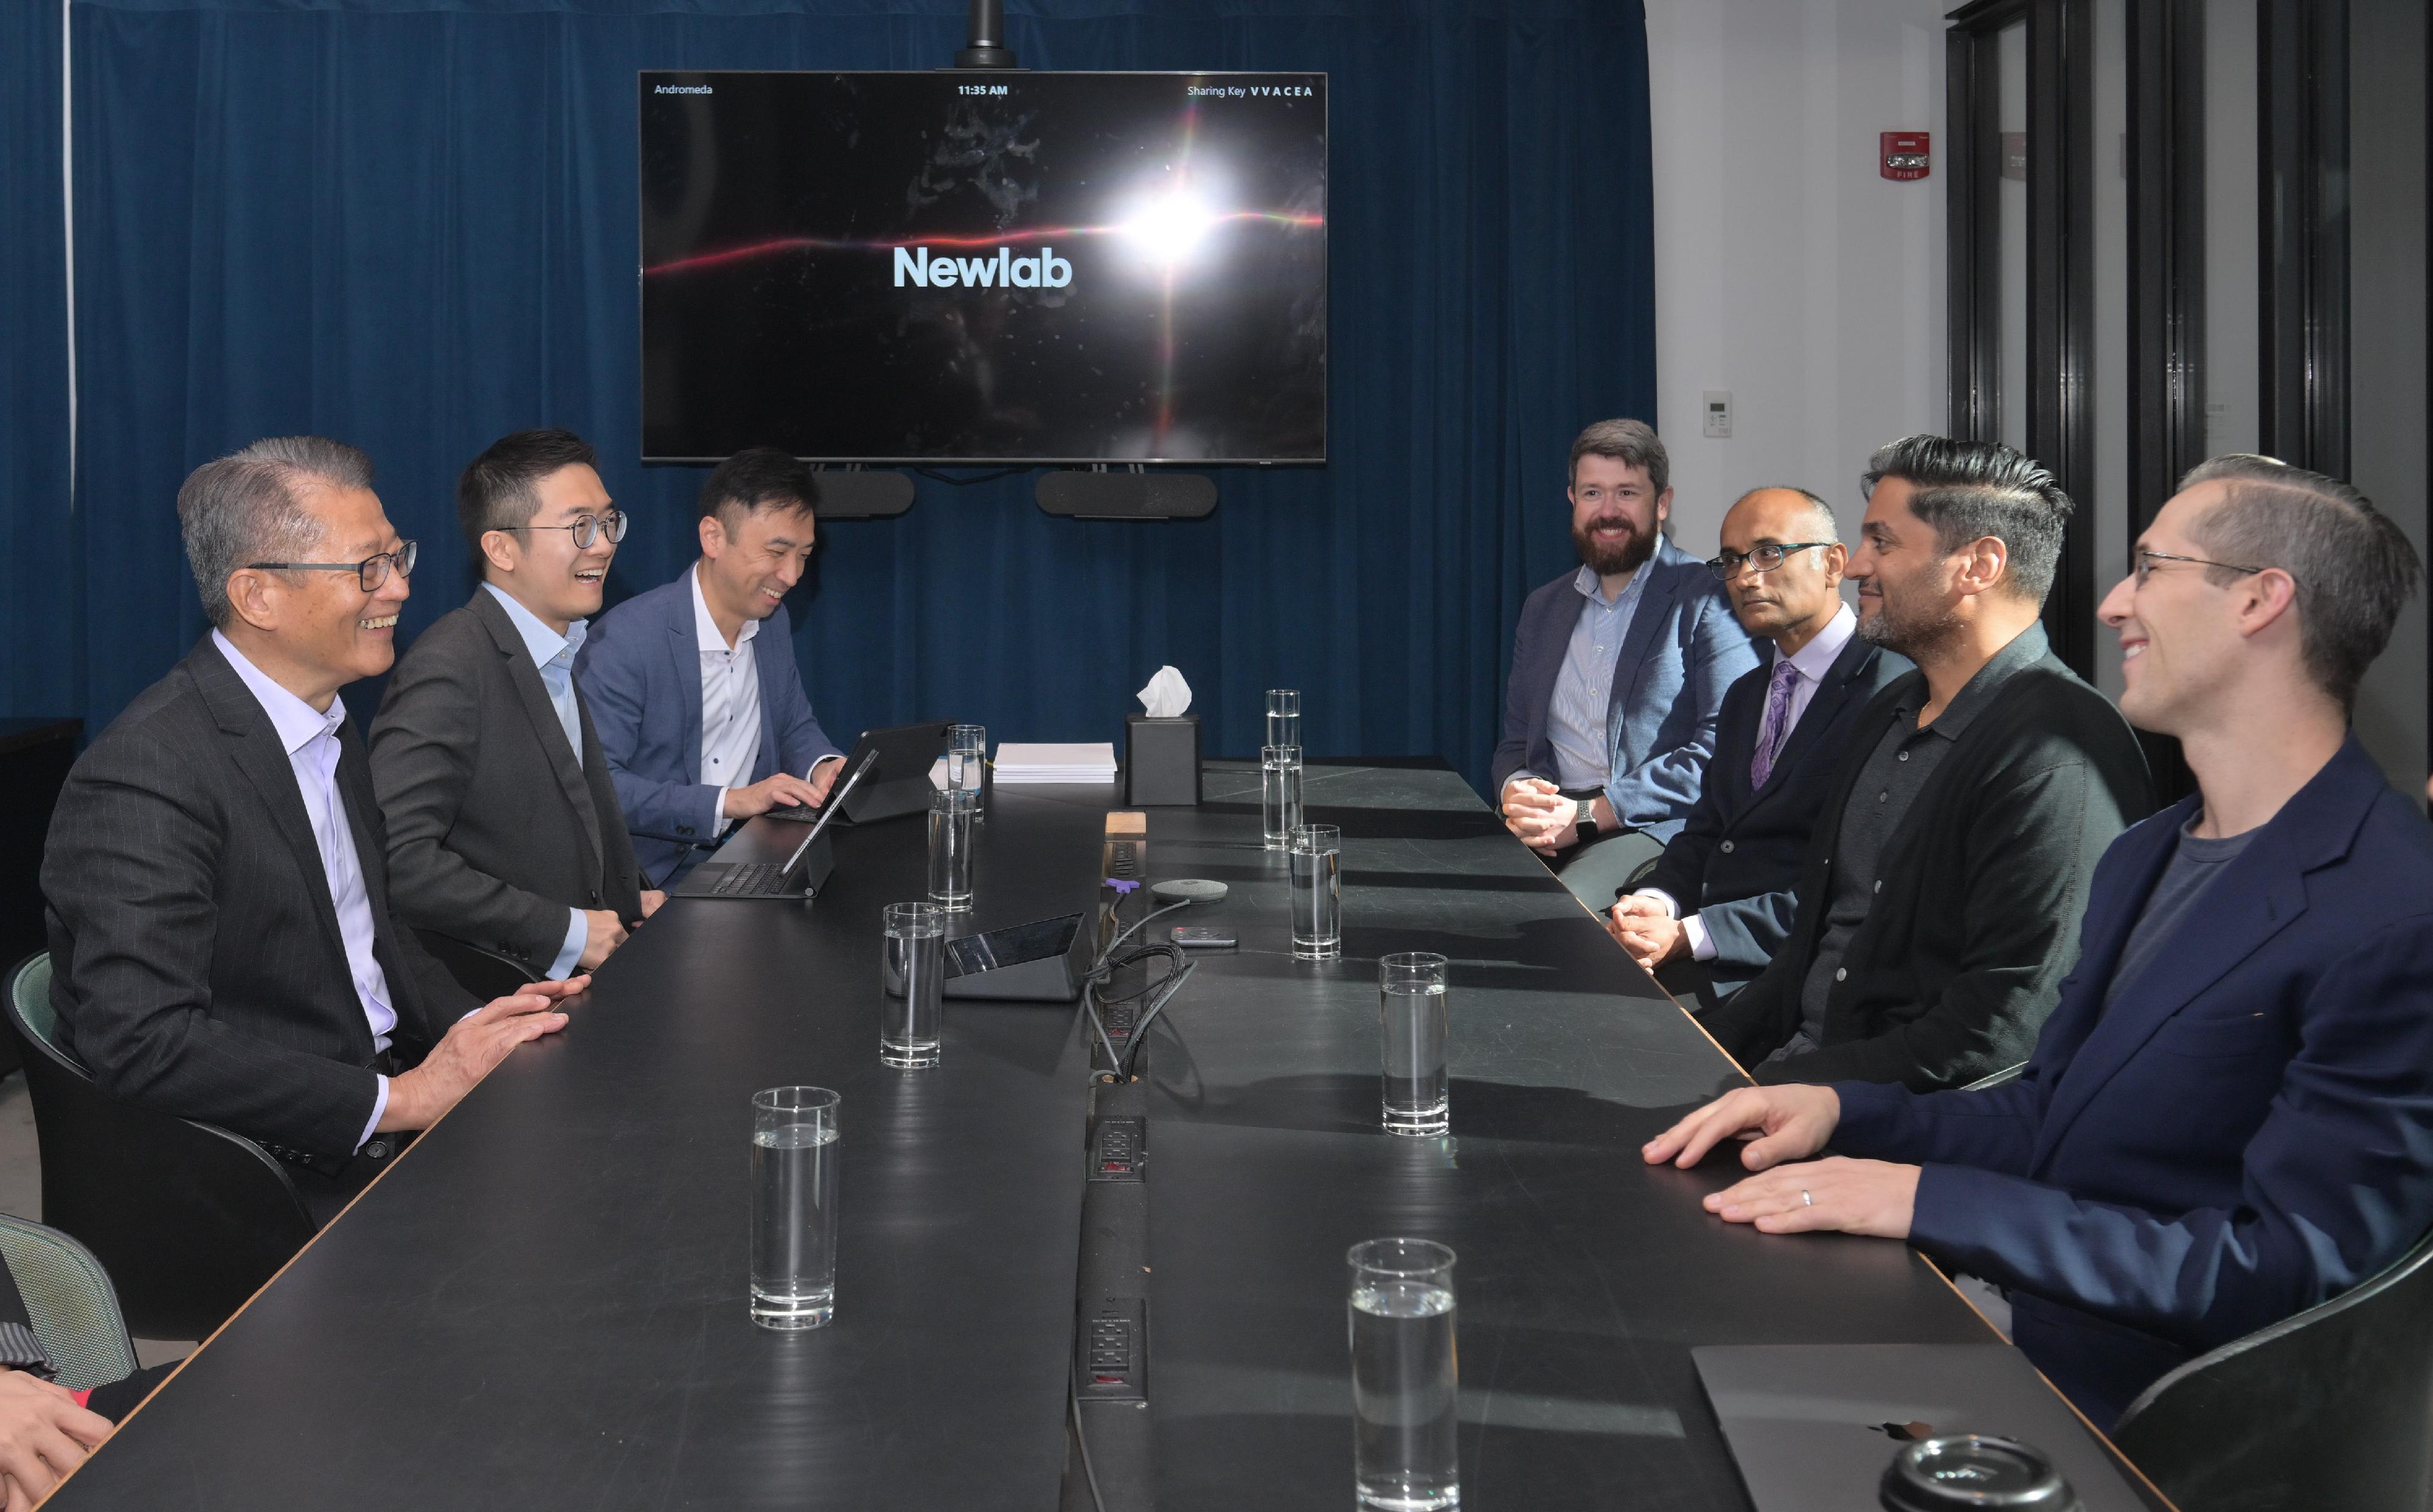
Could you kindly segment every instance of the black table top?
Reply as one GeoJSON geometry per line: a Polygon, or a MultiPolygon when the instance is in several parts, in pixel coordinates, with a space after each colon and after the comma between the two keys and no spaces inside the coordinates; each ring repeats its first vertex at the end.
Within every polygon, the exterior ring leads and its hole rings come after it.
{"type": "MultiPolygon", "coordinates": [[[[1054,1506],[1079,1243],[1087,1055],[1070,1009],[950,1003],[943,1068],[893,1073],[876,1061],[878,908],[923,891],[919,819],[849,831],[817,904],[674,901],[613,959],[563,1037],[519,1052],[297,1260],[61,1490],[58,1507],[1054,1506]],[[744,1316],[748,1093],[798,1079],[842,1091],[846,1191],[837,1324],[791,1337],[756,1331],[744,1316]]],[[[1735,1068],[1450,772],[1404,764],[1311,766],[1309,817],[1344,829],[1345,960],[1303,964],[1289,958],[1282,859],[1259,845],[1256,769],[1216,762],[1199,807],[1148,809],[1145,875],[1227,881],[1230,898],[1156,923],[1231,923],[1242,948],[1206,956],[1149,1037],[1149,1391],[1161,1509],[1342,1507],[1352,1491],[1343,1251],[1357,1239],[1402,1232],[1443,1239],[1458,1251],[1465,1507],[1748,1506],[1688,1354],[1701,1343],[1986,1342],[1985,1322],[1904,1246],[1841,1236],[1766,1236],[1711,1220],[1696,1204],[1736,1168],[1647,1169],[1637,1147],[1685,1108],[1741,1079],[1735,1068]],[[1375,959],[1411,948],[1453,958],[1452,1137],[1396,1140],[1379,1130],[1375,959]]],[[[959,932],[1080,909],[1093,898],[1108,788],[998,788],[977,850],[978,909],[959,932]]],[[[740,859],[771,857],[800,830],[761,821],[732,846],[740,859]]]]}
{"type": "Polygon", "coordinates": [[[1353,1465],[1344,1250],[1359,1239],[1403,1234],[1439,1239],[1457,1251],[1463,1507],[1625,1506],[1745,1509],[1748,1504],[1688,1352],[1705,1343],[1992,1342],[1986,1322],[1906,1246],[1840,1235],[1768,1236],[1710,1217],[1697,1201],[1739,1174],[1722,1158],[1692,1172],[1645,1166],[1637,1147],[1689,1108],[1744,1079],[1452,773],[1311,766],[1308,819],[1343,829],[1344,960],[1298,963],[1290,956],[1283,856],[1259,848],[1256,770],[1220,764],[1209,772],[1199,810],[1149,810],[1148,876],[1207,876],[1232,886],[1225,903],[1173,919],[1234,926],[1239,952],[1205,954],[1150,1039],[1150,1384],[1160,1510],[1348,1506],[1353,1465]],[[1435,950],[1451,957],[1451,1138],[1398,1139],[1380,1130],[1377,957],[1395,950],[1435,950]]]}
{"type": "MultiPolygon", "coordinates": [[[[940,1068],[899,1073],[877,1063],[879,909],[926,887],[923,821],[909,817],[844,834],[836,873],[816,903],[673,900],[614,956],[561,1036],[518,1051],[242,1311],[60,1490],[55,1507],[349,1508],[1054,1507],[1060,1491],[1088,1068],[1073,1008],[950,1004],[940,1068]],[[840,1090],[843,1194],[837,1321],[794,1335],[759,1331],[746,1318],[750,1093],[794,1081],[840,1090]]],[[[1081,909],[1093,896],[1109,789],[1049,793],[1003,790],[977,850],[983,926],[1081,909]]],[[[748,834],[738,854],[766,851],[766,836],[748,834]]],[[[782,841],[800,830],[761,821],[782,841]]]]}

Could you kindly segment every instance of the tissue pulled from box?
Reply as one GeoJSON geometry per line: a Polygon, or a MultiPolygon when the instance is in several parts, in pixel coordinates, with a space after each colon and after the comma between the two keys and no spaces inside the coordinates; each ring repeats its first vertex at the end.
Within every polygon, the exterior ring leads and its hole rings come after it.
{"type": "Polygon", "coordinates": [[[1137,695],[1148,716],[1153,718],[1177,718],[1187,712],[1191,705],[1192,691],[1182,675],[1176,668],[1169,665],[1162,667],[1137,695]]]}

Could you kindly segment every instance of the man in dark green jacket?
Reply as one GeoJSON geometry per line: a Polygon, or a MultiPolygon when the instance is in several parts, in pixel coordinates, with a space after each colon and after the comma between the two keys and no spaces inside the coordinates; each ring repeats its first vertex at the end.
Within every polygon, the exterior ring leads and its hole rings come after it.
{"type": "Polygon", "coordinates": [[[1870,501],[1849,575],[1859,583],[1860,634],[1918,664],[1877,696],[1854,725],[1808,856],[1791,935],[1761,975],[1701,1023],[1762,1083],[1872,1079],[1923,1091],[1963,1085],[2025,1061],[2070,965],[2092,872],[2112,840],[2154,807],[2142,753],[2119,713],[2051,654],[2039,621],[2071,503],[2047,470],[2000,445],[1915,435],[1879,450],[1863,482],[1870,501]]]}

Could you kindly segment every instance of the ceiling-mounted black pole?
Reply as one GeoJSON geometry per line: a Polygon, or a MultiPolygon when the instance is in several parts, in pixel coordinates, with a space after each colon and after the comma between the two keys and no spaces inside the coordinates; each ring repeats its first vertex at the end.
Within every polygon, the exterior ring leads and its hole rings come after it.
{"type": "Polygon", "coordinates": [[[956,54],[954,67],[968,69],[999,68],[1018,68],[1013,52],[1005,45],[1001,0],[970,0],[967,45],[956,54]]]}

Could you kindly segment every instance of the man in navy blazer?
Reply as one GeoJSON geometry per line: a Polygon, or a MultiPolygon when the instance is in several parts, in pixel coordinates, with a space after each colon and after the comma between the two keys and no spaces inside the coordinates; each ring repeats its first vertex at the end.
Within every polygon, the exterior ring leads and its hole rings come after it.
{"type": "Polygon", "coordinates": [[[2357,684],[2421,577],[2417,556],[2399,530],[2345,484],[2259,457],[2232,455],[2198,467],[2139,540],[2135,570],[2101,605],[2126,654],[2123,713],[2181,741],[2200,792],[2126,831],[2101,858],[2084,920],[2081,957],[2022,1076],[1996,1088],[1920,1094],[1875,1082],[1740,1089],[1696,1112],[1646,1147],[1646,1159],[1691,1164],[1733,1133],[1756,1132],[1742,1159],[1757,1174],[1704,1199],[1710,1212],[1775,1233],[1819,1228],[1901,1238],[2009,1291],[2016,1342],[2094,1422],[2109,1427],[2149,1385],[2182,1363],[2354,1287],[2393,1263],[2433,1227],[2433,831],[2346,731],[2357,684]],[[1809,1161],[1831,1140],[1841,1156],[1809,1161]]]}
{"type": "Polygon", "coordinates": [[[1671,503],[1668,458],[1659,437],[1642,422],[1619,418],[1589,426],[1572,445],[1569,493],[1579,569],[1538,588],[1525,601],[1518,622],[1502,735],[1490,770],[1498,805],[1510,829],[1542,857],[1583,902],[1602,915],[1630,875],[1658,856],[1695,804],[1725,690],[1757,663],[1756,652],[1706,566],[1660,536],[1671,503]]]}
{"type": "Polygon", "coordinates": [[[798,583],[814,549],[816,484],[808,468],[787,452],[761,447],[737,453],[712,471],[700,495],[698,529],[703,556],[678,579],[620,604],[592,624],[575,667],[648,886],[663,888],[683,875],[731,824],[783,807],[824,803],[844,755],[821,728],[804,688],[782,598],[798,583]]]}
{"type": "Polygon", "coordinates": [[[1715,562],[1742,627],[1772,648],[1768,662],[1737,680],[1726,693],[1697,805],[1638,889],[1614,903],[1608,926],[1625,949],[1676,996],[1710,1007],[1760,975],[1791,930],[1807,847],[1856,715],[1877,692],[1913,667],[1907,658],[1863,638],[1840,591],[1848,557],[1830,506],[1814,494],[1793,487],[1764,487],[1744,495],[1725,517],[1715,562]]]}

